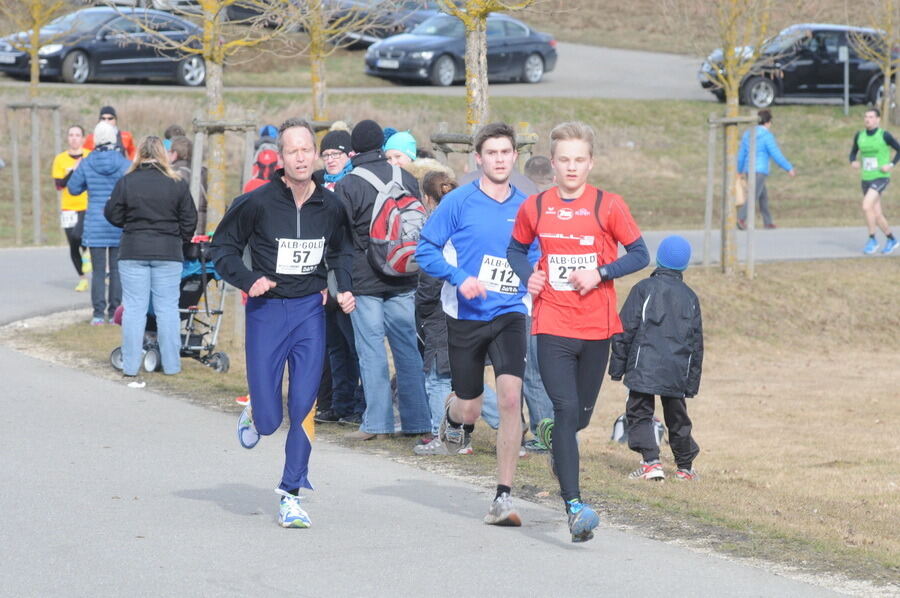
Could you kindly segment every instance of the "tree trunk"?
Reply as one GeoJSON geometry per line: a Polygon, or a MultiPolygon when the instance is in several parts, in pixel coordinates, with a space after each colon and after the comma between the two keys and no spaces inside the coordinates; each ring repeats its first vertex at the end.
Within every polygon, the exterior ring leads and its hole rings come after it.
{"type": "Polygon", "coordinates": [[[313,109],[313,120],[327,120],[327,87],[325,70],[326,66],[324,56],[311,54],[310,56],[311,76],[311,85],[313,109]]]}
{"type": "Polygon", "coordinates": [[[29,99],[33,100],[37,98],[38,94],[38,88],[40,73],[39,55],[40,45],[40,27],[37,22],[32,28],[28,51],[30,62],[29,99]]]}
{"type": "Polygon", "coordinates": [[[317,0],[308,3],[308,16],[307,31],[309,38],[308,56],[310,61],[313,120],[327,120],[327,90],[325,57],[328,50],[325,32],[328,27],[325,17],[321,0],[317,0]]]}
{"type": "MultiPolygon", "coordinates": [[[[226,182],[226,171],[225,136],[223,131],[210,131],[206,148],[207,154],[208,183],[207,230],[214,230],[220,221],[225,212],[226,182]]],[[[206,116],[209,121],[223,120],[225,114],[225,107],[223,95],[223,63],[210,61],[207,64],[207,109],[206,116]]]]}
{"type": "Polygon", "coordinates": [[[475,133],[480,126],[486,123],[489,114],[488,95],[487,61],[486,52],[487,45],[486,34],[486,17],[471,17],[466,24],[466,51],[465,56],[466,76],[467,126],[471,134],[475,133]]]}
{"type": "MultiPolygon", "coordinates": [[[[725,158],[723,183],[724,187],[722,211],[722,231],[721,262],[722,272],[726,274],[734,274],[737,260],[735,196],[734,191],[734,184],[737,174],[738,126],[729,124],[725,129],[725,142],[724,146],[725,158]]],[[[731,81],[729,86],[726,90],[726,117],[736,117],[740,115],[740,111],[738,99],[739,89],[738,82],[731,81]]],[[[755,201],[755,198],[748,198],[747,201],[755,201]]]]}

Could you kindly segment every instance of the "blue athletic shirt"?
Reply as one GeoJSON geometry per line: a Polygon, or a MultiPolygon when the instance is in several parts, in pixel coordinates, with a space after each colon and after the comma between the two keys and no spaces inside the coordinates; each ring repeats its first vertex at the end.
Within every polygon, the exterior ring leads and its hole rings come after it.
{"type": "MultiPolygon", "coordinates": [[[[530,299],[525,288],[506,260],[506,251],[518,211],[527,196],[511,184],[510,195],[503,203],[495,201],[480,189],[478,179],[446,194],[423,228],[416,252],[416,260],[425,273],[445,281],[442,291],[442,305],[445,313],[455,319],[489,321],[505,313],[516,312],[527,314],[530,310],[530,299]],[[478,278],[487,289],[487,298],[465,299],[456,288],[470,276],[478,278]]],[[[533,264],[539,256],[536,242],[529,256],[533,264]]]]}

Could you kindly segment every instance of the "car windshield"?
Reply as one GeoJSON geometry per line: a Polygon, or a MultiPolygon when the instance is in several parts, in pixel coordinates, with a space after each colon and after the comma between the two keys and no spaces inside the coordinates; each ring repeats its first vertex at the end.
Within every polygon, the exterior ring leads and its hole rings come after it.
{"type": "Polygon", "coordinates": [[[82,11],[77,11],[58,18],[50,22],[46,28],[62,31],[83,32],[93,30],[99,25],[109,20],[114,15],[108,12],[82,11]]]}
{"type": "Polygon", "coordinates": [[[787,30],[782,32],[777,36],[764,43],[762,51],[765,54],[778,54],[787,52],[798,45],[804,39],[809,36],[809,30],[787,30]]]}
{"type": "Polygon", "coordinates": [[[417,35],[455,37],[461,37],[464,31],[463,24],[458,18],[447,15],[438,15],[427,19],[413,29],[410,33],[417,35]]]}

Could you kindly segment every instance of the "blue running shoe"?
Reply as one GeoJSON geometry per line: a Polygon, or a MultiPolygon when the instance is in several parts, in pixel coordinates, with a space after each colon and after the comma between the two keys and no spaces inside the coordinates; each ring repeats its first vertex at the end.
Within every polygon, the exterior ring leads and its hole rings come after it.
{"type": "Polygon", "coordinates": [[[568,518],[569,527],[573,543],[585,542],[591,540],[594,536],[593,529],[599,525],[599,515],[590,507],[577,499],[573,499],[567,502],[568,518]]]}
{"type": "Polygon", "coordinates": [[[249,405],[245,407],[240,416],[237,429],[238,438],[241,446],[247,449],[251,449],[255,447],[259,441],[260,436],[253,423],[251,407],[249,405]]]}
{"type": "MultiPolygon", "coordinates": [[[[304,529],[311,527],[311,521],[308,515],[301,507],[301,502],[299,497],[284,493],[281,497],[278,521],[283,528],[299,528],[304,529]]],[[[279,494],[283,493],[279,490],[279,494]]]]}
{"type": "Polygon", "coordinates": [[[867,255],[871,255],[876,253],[879,247],[878,243],[874,237],[870,237],[863,249],[863,253],[867,255]]]}
{"type": "Polygon", "coordinates": [[[881,253],[885,255],[892,253],[900,244],[894,237],[894,239],[888,238],[886,243],[881,253]]]}

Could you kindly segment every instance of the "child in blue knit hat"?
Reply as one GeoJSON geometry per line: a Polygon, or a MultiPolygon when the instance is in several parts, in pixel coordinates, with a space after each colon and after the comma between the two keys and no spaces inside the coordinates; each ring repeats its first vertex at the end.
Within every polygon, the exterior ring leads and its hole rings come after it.
{"type": "Polygon", "coordinates": [[[661,481],[665,479],[653,423],[656,395],[660,396],[671,447],[677,467],[674,475],[676,480],[691,481],[698,479],[692,464],[700,449],[692,437],[692,423],[687,413],[685,398],[693,398],[699,390],[703,353],[702,321],[699,301],[695,293],[682,279],[682,272],[689,266],[692,246],[682,236],[672,235],[662,241],[656,254],[657,268],[650,276],[633,287],[620,312],[624,332],[613,337],[609,371],[612,380],[623,380],[629,391],[626,409],[629,448],[641,454],[642,460],[639,468],[629,475],[631,479],[661,481]]]}

